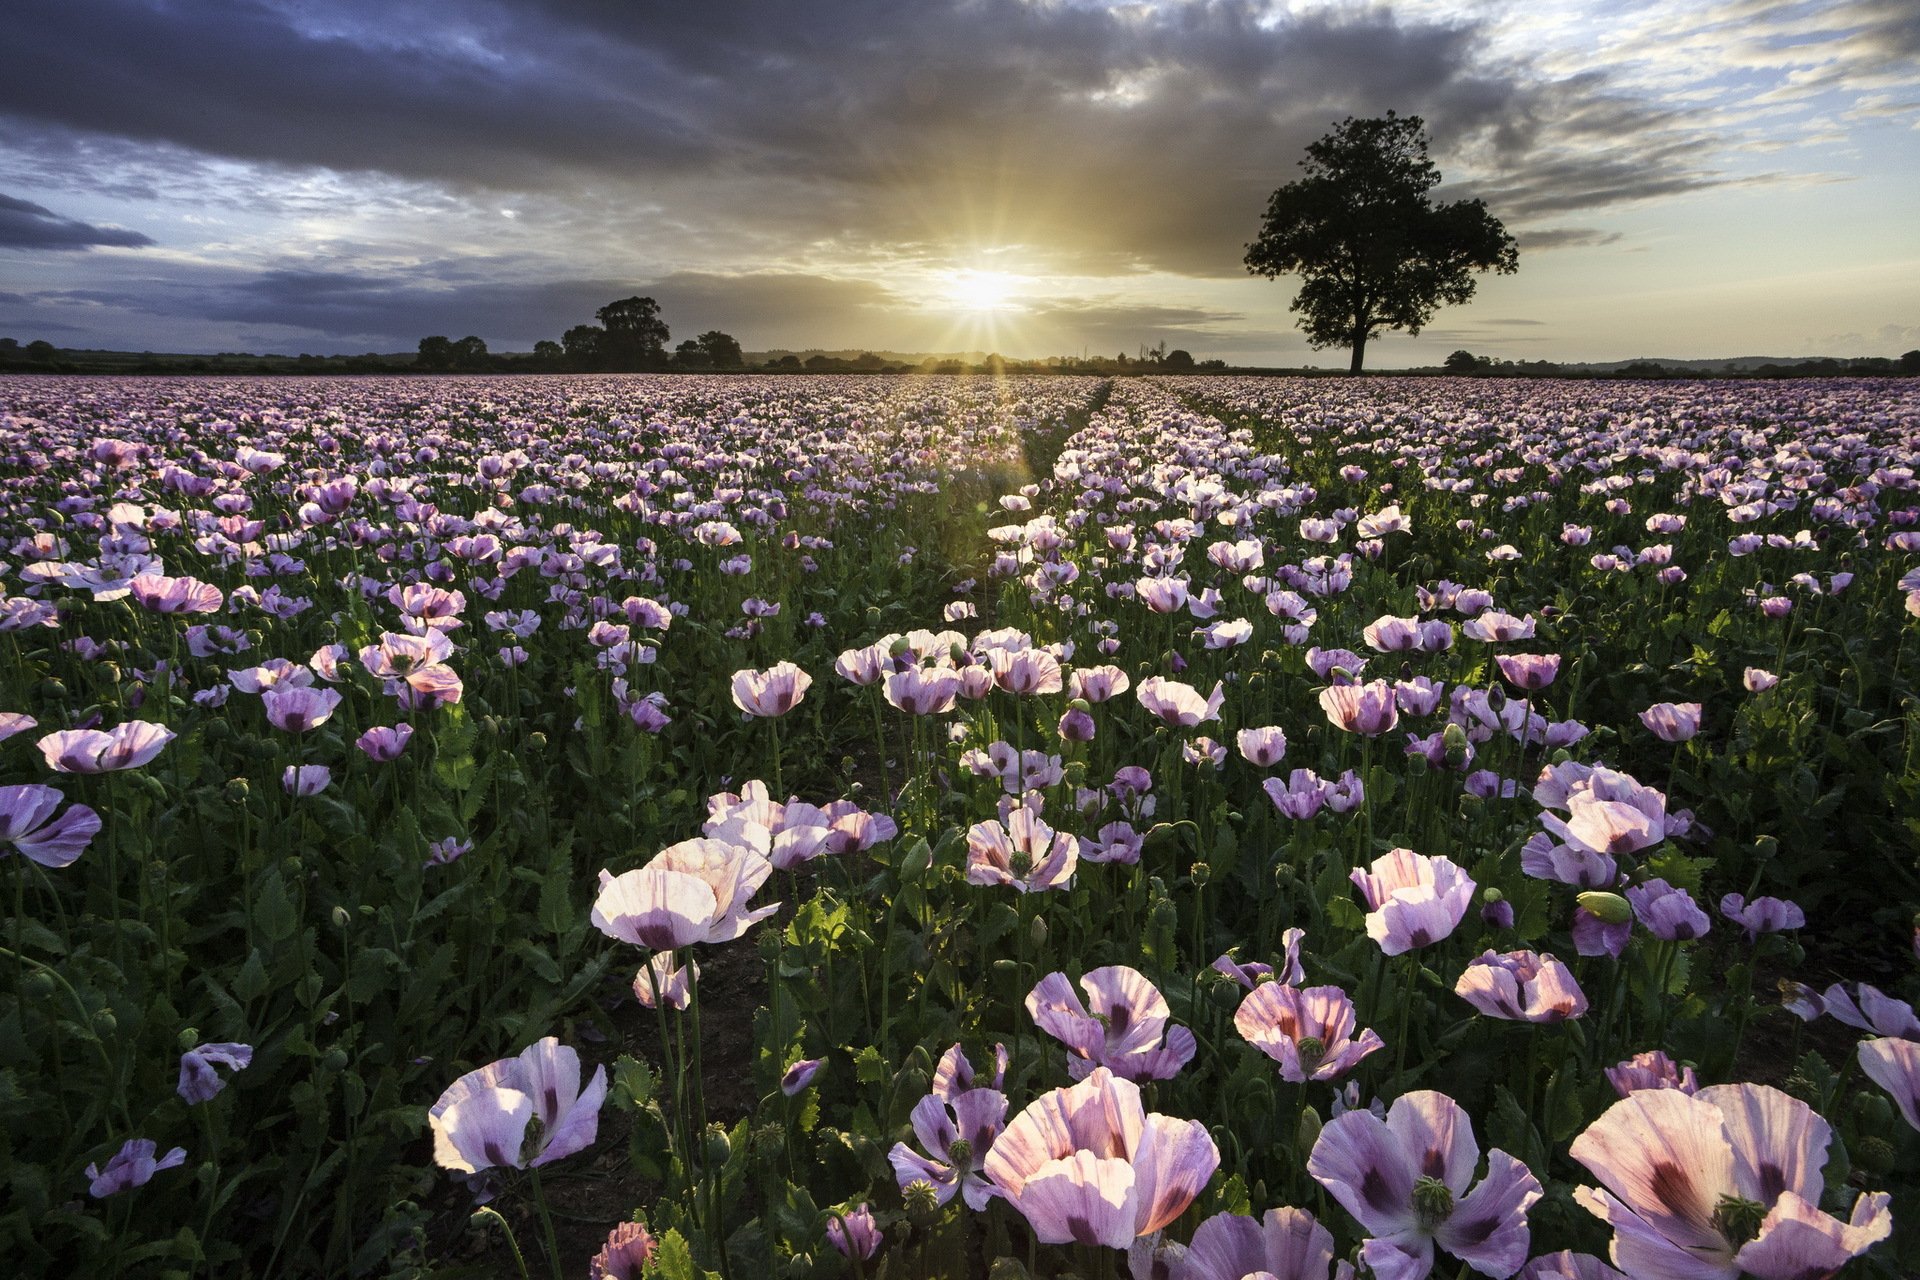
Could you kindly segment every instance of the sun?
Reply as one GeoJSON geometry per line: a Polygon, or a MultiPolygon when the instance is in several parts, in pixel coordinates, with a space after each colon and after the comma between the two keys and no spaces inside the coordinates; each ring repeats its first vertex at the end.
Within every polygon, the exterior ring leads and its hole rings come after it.
{"type": "Polygon", "coordinates": [[[971,312],[987,312],[1011,310],[1017,306],[1014,296],[1020,283],[1017,277],[1004,272],[967,269],[953,273],[946,282],[946,300],[956,309],[971,312]]]}

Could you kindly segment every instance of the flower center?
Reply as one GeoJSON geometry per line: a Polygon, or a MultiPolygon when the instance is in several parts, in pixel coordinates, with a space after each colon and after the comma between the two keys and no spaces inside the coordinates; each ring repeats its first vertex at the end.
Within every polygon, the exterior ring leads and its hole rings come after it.
{"type": "Polygon", "coordinates": [[[1413,1194],[1413,1204],[1420,1229],[1430,1233],[1453,1213],[1454,1206],[1453,1192],[1440,1179],[1430,1176],[1421,1176],[1415,1183],[1413,1194]]]}
{"type": "Polygon", "coordinates": [[[1327,1046],[1323,1040],[1317,1037],[1308,1036],[1301,1039],[1297,1047],[1302,1068],[1309,1074],[1316,1070],[1324,1059],[1327,1051],[1327,1046]]]}
{"type": "Polygon", "coordinates": [[[1767,1214],[1766,1206],[1731,1195],[1722,1195],[1716,1204],[1711,1224],[1726,1237],[1736,1251],[1756,1237],[1767,1214]]]}

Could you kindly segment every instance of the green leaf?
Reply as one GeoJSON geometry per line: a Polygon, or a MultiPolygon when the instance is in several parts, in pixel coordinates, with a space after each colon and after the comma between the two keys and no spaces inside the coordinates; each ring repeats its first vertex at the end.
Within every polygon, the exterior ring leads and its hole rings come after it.
{"type": "Polygon", "coordinates": [[[859,1082],[865,1084],[879,1084],[885,1082],[888,1074],[886,1064],[876,1047],[868,1044],[855,1057],[856,1077],[859,1082]]]}
{"type": "Polygon", "coordinates": [[[294,905],[288,895],[285,883],[277,872],[268,872],[263,875],[253,903],[253,917],[256,930],[270,942],[281,942],[291,937],[297,925],[297,917],[294,905]]]}

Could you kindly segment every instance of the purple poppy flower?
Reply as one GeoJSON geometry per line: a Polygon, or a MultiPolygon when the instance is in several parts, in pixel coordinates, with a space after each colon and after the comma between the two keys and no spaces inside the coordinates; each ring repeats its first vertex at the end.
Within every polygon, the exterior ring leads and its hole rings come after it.
{"type": "MultiPolygon", "coordinates": [[[[936,1066],[932,1089],[935,1094],[950,1100],[961,1093],[975,1088],[976,1073],[960,1044],[955,1042],[944,1054],[936,1066]]],[[[1003,1088],[1010,1057],[1005,1044],[995,1044],[994,1059],[995,1072],[991,1088],[997,1091],[1003,1088]]]]}
{"type": "Polygon", "coordinates": [[[1920,1042],[1895,1036],[1884,1036],[1862,1041],[1857,1048],[1857,1060],[1863,1072],[1889,1094],[1908,1124],[1920,1130],[1920,1042]]]}
{"type": "Polygon", "coordinates": [[[1305,979],[1300,953],[1305,931],[1299,927],[1284,930],[1281,939],[1285,958],[1277,973],[1274,966],[1259,961],[1237,962],[1230,951],[1221,955],[1211,965],[1212,969],[1228,977],[1249,991],[1266,982],[1277,981],[1290,986],[1297,986],[1305,979]]]}
{"type": "Polygon", "coordinates": [[[325,723],[341,703],[343,697],[337,690],[321,687],[304,687],[287,684],[277,684],[262,691],[260,696],[269,722],[276,728],[296,734],[304,733],[325,723]]]}
{"type": "Polygon", "coordinates": [[[331,783],[331,768],[325,765],[289,765],[283,771],[282,780],[283,790],[296,797],[309,797],[324,791],[331,783]]]}
{"type": "Polygon", "coordinates": [[[1479,1154],[1469,1117],[1450,1097],[1434,1091],[1415,1091],[1395,1101],[1383,1121],[1367,1111],[1350,1111],[1327,1122],[1308,1159],[1308,1171],[1357,1219],[1370,1236],[1362,1244],[1359,1257],[1379,1280],[1422,1280],[1433,1268],[1435,1243],[1485,1275],[1502,1278],[1512,1275],[1525,1261],[1530,1240],[1526,1210],[1543,1195],[1539,1182],[1523,1163],[1498,1148],[1489,1152],[1487,1177],[1473,1185],[1479,1154]]]}
{"type": "Polygon", "coordinates": [[[16,735],[37,727],[39,722],[32,715],[18,712],[0,713],[0,743],[16,735]]]}
{"type": "Polygon", "coordinates": [[[853,1210],[829,1220],[826,1231],[829,1241],[843,1256],[870,1259],[876,1255],[884,1241],[884,1235],[873,1216],[868,1205],[863,1202],[853,1210]]]}
{"type": "Polygon", "coordinates": [[[1573,1141],[1570,1152],[1605,1188],[1577,1187],[1574,1201],[1613,1227],[1613,1263],[1638,1280],[1732,1280],[1743,1274],[1762,1280],[1790,1280],[1831,1274],[1892,1232],[1888,1194],[1861,1194],[1847,1222],[1819,1210],[1830,1128],[1808,1105],[1766,1085],[1737,1084],[1708,1087],[1691,1096],[1676,1089],[1640,1089],[1615,1104],[1573,1141]]]}
{"type": "Polygon", "coordinates": [[[1551,685],[1558,674],[1561,658],[1558,654],[1518,654],[1496,656],[1496,663],[1503,677],[1516,688],[1528,692],[1542,690],[1551,685]]]}
{"type": "Polygon", "coordinates": [[[1085,1078],[1095,1067],[1105,1066],[1121,1078],[1133,1081],[1167,1079],[1177,1075],[1194,1056],[1197,1041],[1190,1029],[1169,1025],[1170,1011],[1163,994],[1142,974],[1127,966],[1109,966],[1088,972],[1078,981],[1088,1000],[1084,1005],[1063,972],[1050,973],[1035,986],[1024,1003],[1038,1028],[1067,1045],[1069,1074],[1076,1080],[1085,1078]]]}
{"type": "Polygon", "coordinates": [[[1078,1084],[1046,1093],[1018,1115],[995,1142],[985,1164],[985,1174],[1020,1211],[1042,1244],[1076,1243],[1121,1248],[1174,1222],[1206,1185],[1219,1164],[1218,1150],[1203,1124],[1144,1111],[1138,1086],[1100,1067],[1078,1084]]]}
{"type": "Polygon", "coordinates": [[[1196,1229],[1182,1266],[1175,1274],[1182,1280],[1241,1280],[1256,1276],[1272,1280],[1350,1280],[1354,1273],[1350,1263],[1335,1260],[1333,1236],[1309,1211],[1292,1208],[1269,1209],[1262,1220],[1231,1213],[1218,1213],[1204,1220],[1196,1229]]]}
{"type": "Polygon", "coordinates": [[[1292,820],[1307,820],[1316,815],[1327,802],[1327,787],[1311,769],[1293,769],[1284,783],[1280,778],[1266,778],[1262,784],[1262,789],[1282,815],[1292,820]]]}
{"type": "Polygon", "coordinates": [[[1641,924],[1656,937],[1665,941],[1689,941],[1704,936],[1711,927],[1710,918],[1685,890],[1672,885],[1661,878],[1654,878],[1641,885],[1628,887],[1626,896],[1641,924]]]}
{"type": "Polygon", "coordinates": [[[1604,1071],[1609,1081],[1621,1098],[1641,1089],[1672,1088],[1691,1095],[1700,1089],[1694,1068],[1677,1063],[1662,1050],[1645,1051],[1604,1071]]]}
{"type": "Polygon", "coordinates": [[[252,1046],[227,1041],[200,1045],[183,1053],[179,1065],[178,1094],[190,1104],[208,1101],[226,1088],[226,1081],[217,1074],[217,1066],[236,1071],[249,1067],[253,1057],[252,1046]]]}
{"type": "Polygon", "coordinates": [[[613,1228],[602,1248],[589,1262],[589,1280],[641,1280],[647,1263],[651,1260],[657,1248],[657,1242],[644,1224],[624,1221],[613,1228]]]}
{"type": "Polygon", "coordinates": [[[102,820],[91,807],[76,803],[54,816],[64,797],[58,789],[37,783],[0,787],[0,857],[16,851],[46,868],[64,868],[78,859],[102,827],[102,820]]]}
{"type": "Polygon", "coordinates": [[[1657,703],[1641,712],[1639,719],[1657,738],[1670,743],[1678,743],[1693,738],[1700,728],[1702,707],[1700,703],[1657,703]]]}
{"type": "Polygon", "coordinates": [[[1793,902],[1771,897],[1757,897],[1749,903],[1740,893],[1728,893],[1720,900],[1720,911],[1725,918],[1742,926],[1746,931],[1750,942],[1757,941],[1758,935],[1805,927],[1806,921],[1803,909],[1793,902]]]}
{"type": "Polygon", "coordinates": [[[455,1172],[474,1173],[489,1167],[523,1168],[551,1163],[588,1147],[596,1138],[598,1114],[608,1089],[605,1067],[598,1067],[584,1090],[580,1086],[580,1060],[576,1051],[547,1036],[515,1057],[502,1059],[461,1077],[448,1087],[428,1112],[436,1163],[455,1172]],[[530,1134],[530,1124],[537,1116],[540,1126],[530,1134]]]}
{"type": "Polygon", "coordinates": [[[127,721],[108,731],[89,729],[64,730],[45,735],[37,743],[49,768],[64,773],[95,774],[143,766],[152,760],[176,735],[163,725],[142,721],[127,721]]]}
{"type": "Polygon", "coordinates": [[[1586,1013],[1588,1002],[1569,969],[1557,957],[1524,950],[1499,953],[1489,949],[1467,966],[1456,984],[1455,992],[1483,1014],[1500,1019],[1538,1023],[1551,1023],[1575,1019],[1586,1013]]]}
{"type": "Polygon", "coordinates": [[[1426,946],[1448,937],[1463,919],[1476,890],[1475,881],[1445,856],[1428,857],[1407,849],[1395,849],[1375,860],[1368,871],[1356,868],[1349,875],[1370,908],[1365,921],[1368,933],[1389,957],[1426,946]]]}
{"type": "Polygon", "coordinates": [[[786,1069],[781,1078],[779,1086],[783,1094],[789,1097],[796,1096],[808,1087],[826,1061],[823,1057],[818,1059],[804,1059],[797,1061],[786,1069]]]}
{"type": "Polygon", "coordinates": [[[1801,1011],[1801,1016],[1810,1019],[1825,1013],[1846,1024],[1879,1036],[1894,1036],[1920,1041],[1920,1021],[1909,1004],[1887,995],[1874,986],[1864,983],[1856,984],[1856,996],[1850,996],[1842,984],[1834,983],[1816,998],[1812,1013],[1801,1011]]]}
{"type": "Polygon", "coordinates": [[[390,727],[378,726],[367,729],[355,741],[355,745],[372,760],[379,763],[388,763],[394,761],[403,753],[414,731],[410,724],[403,722],[390,727]]]}
{"type": "Polygon", "coordinates": [[[972,1210],[979,1211],[998,1193],[982,1172],[988,1154],[1005,1124],[1008,1101],[996,1088],[972,1088],[944,1093],[937,1089],[916,1104],[910,1120],[925,1155],[902,1142],[896,1143],[888,1155],[901,1191],[913,1182],[924,1180],[933,1188],[937,1204],[946,1205],[958,1191],[972,1210]]]}
{"type": "Polygon", "coordinates": [[[1612,922],[1602,918],[1584,906],[1576,906],[1571,928],[1577,954],[1584,956],[1608,956],[1618,960],[1631,940],[1631,920],[1612,922]]]}
{"type": "Polygon", "coordinates": [[[1572,885],[1578,888],[1595,889],[1613,884],[1618,877],[1617,863],[1611,855],[1571,844],[1557,843],[1545,833],[1534,833],[1522,848],[1521,865],[1523,873],[1531,877],[1572,885]]]}
{"type": "Polygon", "coordinates": [[[146,1139],[134,1139],[126,1142],[108,1162],[104,1170],[91,1162],[84,1172],[90,1181],[89,1194],[99,1200],[144,1185],[158,1172],[185,1164],[186,1155],[184,1148],[176,1147],[156,1159],[156,1143],[146,1139]]]}
{"type": "Polygon", "coordinates": [[[1530,1261],[1518,1274],[1517,1280],[1631,1280],[1627,1276],[1610,1266],[1603,1260],[1593,1255],[1562,1250],[1555,1253],[1543,1255],[1530,1261]]]}
{"type": "Polygon", "coordinates": [[[1281,1078],[1291,1083],[1335,1080],[1354,1068],[1362,1059],[1385,1046],[1376,1032],[1369,1028],[1355,1037],[1356,1015],[1350,998],[1337,986],[1300,988],[1280,983],[1263,983],[1244,997],[1235,1015],[1235,1027],[1245,1039],[1279,1064],[1281,1078]]]}

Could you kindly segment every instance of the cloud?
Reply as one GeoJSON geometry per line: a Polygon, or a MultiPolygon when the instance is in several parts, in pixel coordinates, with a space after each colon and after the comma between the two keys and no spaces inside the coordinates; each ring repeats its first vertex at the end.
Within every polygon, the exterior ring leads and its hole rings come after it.
{"type": "Polygon", "coordinates": [[[1579,227],[1549,227],[1520,230],[1515,236],[1522,250],[1547,250],[1571,247],[1602,246],[1616,243],[1623,238],[1621,232],[1579,227]]]}
{"type": "Polygon", "coordinates": [[[654,267],[763,267],[802,252],[819,260],[958,259],[1012,246],[1055,273],[1124,275],[1145,270],[1234,278],[1268,192],[1293,175],[1302,147],[1342,116],[1397,109],[1427,116],[1443,149],[1483,152],[1501,216],[1557,213],[1690,189],[1713,179],[1675,113],[1612,94],[1598,75],[1542,83],[1524,67],[1488,56],[1486,31],[1469,16],[1411,17],[1384,7],[1280,13],[1255,0],[1115,7],[994,0],[851,0],[798,6],[782,0],[637,8],[610,0],[341,1],[313,8],[258,0],[100,0],[82,13],[62,0],[19,0],[0,56],[0,111],[42,134],[137,140],[150,149],[139,179],[120,178],[123,189],[164,187],[150,148],[272,167],[367,173],[459,191],[538,195],[568,203],[579,240],[653,258],[654,267]],[[1595,158],[1566,143],[1599,138],[1609,147],[1595,158]]]}
{"type": "Polygon", "coordinates": [[[139,231],[99,226],[59,216],[41,205],[0,193],[0,249],[56,250],[61,251],[82,250],[98,246],[137,247],[152,245],[155,241],[139,231]]]}

